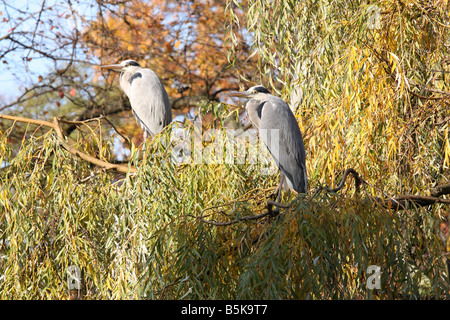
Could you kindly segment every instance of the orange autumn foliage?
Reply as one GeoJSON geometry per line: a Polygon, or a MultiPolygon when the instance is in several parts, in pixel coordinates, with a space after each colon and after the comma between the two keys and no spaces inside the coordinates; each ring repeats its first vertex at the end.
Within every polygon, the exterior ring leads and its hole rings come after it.
{"type": "MultiPolygon", "coordinates": [[[[199,100],[183,99],[183,96],[196,97],[202,99],[219,100],[219,94],[226,90],[238,88],[239,79],[236,72],[229,65],[227,54],[230,50],[231,45],[224,40],[226,35],[225,22],[226,1],[220,0],[185,1],[157,0],[149,2],[140,0],[125,3],[104,16],[106,18],[95,21],[84,34],[84,39],[88,46],[91,54],[99,58],[102,63],[114,63],[126,59],[133,59],[156,72],[162,80],[171,99],[172,107],[177,110],[190,105],[199,100]],[[190,87],[183,95],[170,86],[175,78],[190,87]]],[[[249,47],[245,42],[245,29],[236,36],[242,44],[236,56],[243,61],[249,56],[249,47]]],[[[256,59],[252,59],[245,64],[246,70],[239,70],[247,74],[255,74],[256,59]]],[[[114,77],[113,73],[108,77],[114,77]]]]}

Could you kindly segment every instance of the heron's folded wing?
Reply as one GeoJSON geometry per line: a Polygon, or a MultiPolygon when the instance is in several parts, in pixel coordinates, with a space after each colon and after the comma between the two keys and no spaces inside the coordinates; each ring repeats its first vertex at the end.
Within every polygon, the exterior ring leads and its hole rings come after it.
{"type": "Polygon", "coordinates": [[[171,108],[167,94],[163,85],[155,73],[149,69],[144,69],[139,71],[143,76],[135,78],[131,84],[130,93],[130,102],[136,117],[142,128],[146,130],[151,134],[160,132],[166,126],[171,122],[172,118],[171,108]]]}
{"type": "Polygon", "coordinates": [[[271,154],[274,158],[281,170],[290,181],[297,192],[306,192],[307,188],[307,179],[305,161],[305,149],[301,133],[295,117],[287,104],[281,99],[274,97],[266,101],[261,113],[260,130],[260,136],[266,145],[271,154]]]}

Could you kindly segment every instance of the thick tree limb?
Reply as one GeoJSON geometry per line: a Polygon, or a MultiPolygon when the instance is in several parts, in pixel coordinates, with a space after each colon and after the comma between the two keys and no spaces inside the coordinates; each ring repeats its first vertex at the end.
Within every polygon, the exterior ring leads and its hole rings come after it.
{"type": "Polygon", "coordinates": [[[444,185],[438,186],[431,190],[431,196],[435,197],[439,197],[443,195],[447,195],[450,194],[450,184],[448,184],[444,185]]]}
{"type": "MultiPolygon", "coordinates": [[[[435,203],[450,204],[450,199],[438,198],[441,196],[450,194],[450,184],[439,186],[434,188],[431,192],[431,196],[409,195],[402,195],[397,197],[385,199],[379,198],[378,197],[370,198],[384,207],[397,211],[406,209],[413,205],[422,207],[437,204],[435,203]]],[[[361,184],[366,183],[359,175],[354,169],[350,168],[345,171],[340,183],[336,188],[332,189],[328,187],[323,187],[317,191],[325,189],[329,192],[336,192],[342,189],[347,178],[350,173],[352,173],[355,179],[355,186],[357,190],[361,184]]]]}
{"type": "MultiPolygon", "coordinates": [[[[450,205],[450,199],[439,198],[438,196],[450,194],[450,184],[438,186],[433,189],[430,196],[410,195],[404,195],[393,198],[385,199],[374,197],[370,197],[371,202],[374,201],[385,208],[397,211],[407,209],[413,206],[418,206],[422,207],[441,203],[450,205]]],[[[273,206],[284,208],[289,208],[292,204],[285,205],[268,200],[267,205],[268,210],[258,215],[244,216],[237,219],[225,222],[221,222],[204,219],[204,212],[218,207],[212,207],[205,209],[199,217],[200,220],[206,223],[217,226],[228,226],[243,221],[257,220],[267,216],[276,216],[280,212],[276,210],[272,210],[273,206]]],[[[337,187],[333,188],[326,186],[319,187],[313,195],[310,200],[321,191],[324,190],[335,193],[342,189],[349,175],[352,174],[355,180],[355,187],[358,192],[361,184],[368,184],[359,175],[357,171],[352,168],[346,169],[340,182],[337,187]]]]}
{"type": "Polygon", "coordinates": [[[333,189],[328,188],[330,187],[324,187],[330,192],[336,192],[342,189],[346,180],[348,175],[351,173],[353,176],[355,180],[355,188],[358,192],[361,184],[365,183],[365,182],[353,168],[349,168],[347,169],[346,169],[341,180],[341,181],[337,187],[333,189]]]}
{"type": "Polygon", "coordinates": [[[397,211],[406,209],[411,207],[412,205],[422,207],[432,205],[439,203],[448,204],[450,205],[450,199],[444,199],[436,197],[427,196],[409,195],[400,196],[395,198],[385,199],[377,198],[373,198],[376,202],[386,208],[391,209],[397,211]]]}

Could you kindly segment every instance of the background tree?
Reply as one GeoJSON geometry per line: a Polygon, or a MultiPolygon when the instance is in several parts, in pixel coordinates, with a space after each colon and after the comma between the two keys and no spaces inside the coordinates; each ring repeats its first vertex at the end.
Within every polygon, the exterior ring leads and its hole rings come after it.
{"type": "MultiPolygon", "coordinates": [[[[20,96],[1,106],[0,110],[32,117],[43,115],[45,119],[57,116],[69,120],[81,121],[101,116],[107,116],[120,132],[139,144],[142,140],[141,130],[134,121],[128,99],[119,88],[117,73],[102,73],[96,66],[100,64],[113,63],[132,58],[155,71],[162,80],[169,94],[175,115],[185,115],[202,100],[218,101],[222,92],[232,89],[238,89],[238,78],[233,69],[228,68],[227,53],[231,47],[225,43],[225,1],[135,1],[127,2],[105,1],[100,2],[68,1],[59,2],[39,1],[13,5],[3,1],[4,22],[11,27],[1,39],[4,72],[14,74],[23,85],[20,96]],[[188,85],[189,89],[181,94],[171,85],[175,79],[188,85]]],[[[248,54],[249,47],[244,45],[239,50],[239,57],[245,59],[248,54]]],[[[68,135],[76,128],[74,124],[63,126],[68,135]]],[[[11,137],[15,142],[21,139],[17,130],[11,137]]],[[[250,63],[247,68],[251,74],[256,65],[250,63]]],[[[104,129],[105,134],[112,135],[114,131],[104,129]]],[[[245,30],[237,38],[243,39],[245,30]]]]}

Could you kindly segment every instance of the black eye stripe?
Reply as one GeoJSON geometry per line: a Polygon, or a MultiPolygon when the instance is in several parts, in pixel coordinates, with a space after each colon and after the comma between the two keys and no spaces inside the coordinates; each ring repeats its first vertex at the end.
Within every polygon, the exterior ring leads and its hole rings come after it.
{"type": "Polygon", "coordinates": [[[140,65],[135,61],[130,61],[126,63],[126,66],[135,66],[140,67],[140,65]]]}
{"type": "Polygon", "coordinates": [[[262,93],[270,94],[270,92],[264,87],[261,86],[259,87],[254,88],[255,91],[262,93]]]}
{"type": "Polygon", "coordinates": [[[249,91],[253,91],[261,93],[270,94],[270,93],[265,87],[261,85],[256,85],[258,86],[255,86],[249,89],[249,91]]]}

